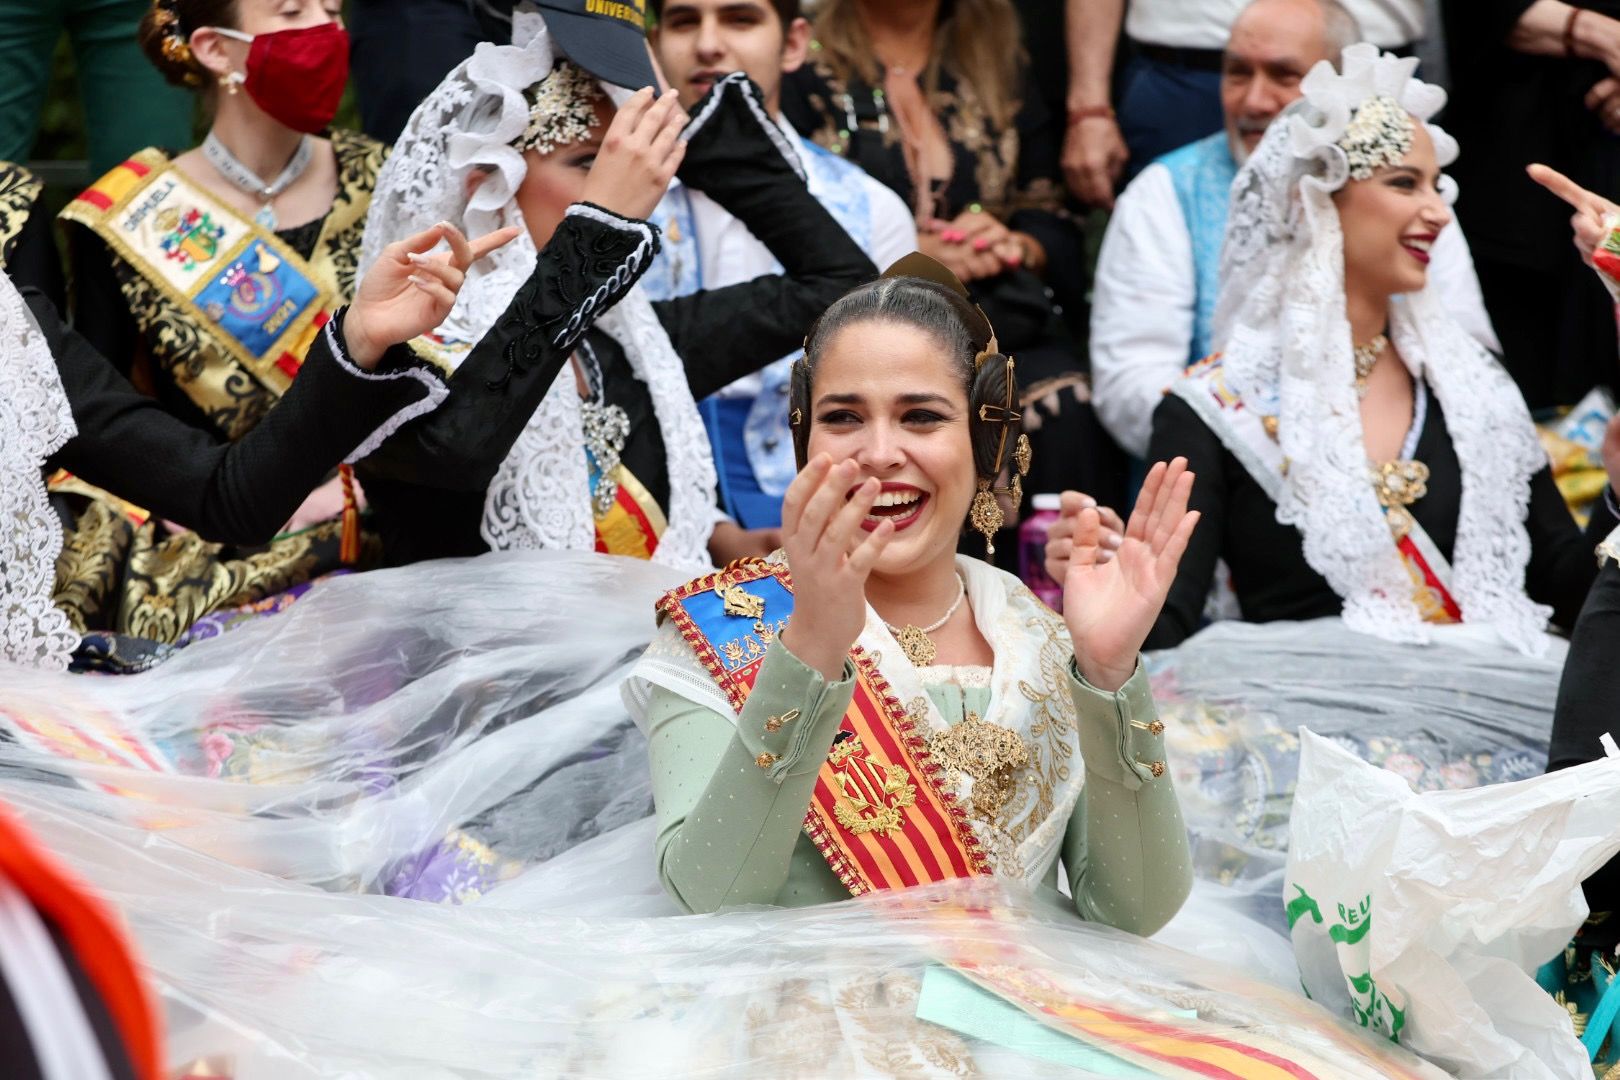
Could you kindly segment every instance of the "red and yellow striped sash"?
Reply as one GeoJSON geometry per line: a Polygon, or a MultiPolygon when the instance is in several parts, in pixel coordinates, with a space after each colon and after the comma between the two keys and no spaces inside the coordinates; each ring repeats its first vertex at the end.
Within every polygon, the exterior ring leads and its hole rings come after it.
{"type": "Polygon", "coordinates": [[[618,485],[615,501],[606,514],[595,518],[596,551],[604,553],[646,559],[651,559],[667,526],[665,514],[649,491],[626,467],[621,464],[612,473],[618,485]]]}
{"type": "MultiPolygon", "coordinates": [[[[942,786],[940,769],[930,759],[920,726],[920,708],[907,712],[868,653],[858,646],[850,652],[856,675],[854,695],[827,759],[822,763],[804,828],[834,872],[853,895],[991,873],[983,853],[954,795],[942,786]]],[[[741,711],[755,683],[769,644],[785,625],[793,607],[792,583],[787,567],[758,560],[745,560],[672,591],[659,602],[658,610],[672,619],[735,709],[741,711]]]]}

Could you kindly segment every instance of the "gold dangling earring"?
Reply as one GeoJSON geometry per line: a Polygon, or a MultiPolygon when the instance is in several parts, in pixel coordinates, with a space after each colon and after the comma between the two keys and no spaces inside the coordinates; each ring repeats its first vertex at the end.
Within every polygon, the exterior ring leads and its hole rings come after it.
{"type": "Polygon", "coordinates": [[[229,96],[236,96],[239,91],[239,84],[235,73],[233,72],[221,77],[219,81],[221,86],[229,96]]]}
{"type": "Polygon", "coordinates": [[[994,555],[993,539],[995,534],[1004,524],[1005,516],[991,488],[989,479],[979,478],[978,483],[978,490],[973,499],[970,512],[970,525],[985,536],[987,545],[987,557],[994,555]]]}

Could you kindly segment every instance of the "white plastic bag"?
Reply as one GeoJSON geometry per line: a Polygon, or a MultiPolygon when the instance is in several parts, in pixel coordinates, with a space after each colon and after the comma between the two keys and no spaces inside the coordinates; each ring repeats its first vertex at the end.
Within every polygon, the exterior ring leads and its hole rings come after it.
{"type": "Polygon", "coordinates": [[[1415,793],[1395,774],[1374,767],[1304,728],[1285,886],[1292,940],[1306,992],[1329,1008],[1397,1041],[1462,1078],[1505,1080],[1591,1077],[1591,1069],[1566,1012],[1535,984],[1533,972],[1563,947],[1588,913],[1578,884],[1620,848],[1620,758],[1609,758],[1544,776],[1471,790],[1415,793]]]}

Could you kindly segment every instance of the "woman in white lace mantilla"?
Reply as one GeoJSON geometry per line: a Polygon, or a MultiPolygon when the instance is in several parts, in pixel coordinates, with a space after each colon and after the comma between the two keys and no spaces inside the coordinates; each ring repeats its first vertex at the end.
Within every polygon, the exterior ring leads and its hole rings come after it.
{"type": "Polygon", "coordinates": [[[631,97],[562,55],[540,15],[519,12],[512,46],[483,45],[418,108],[381,177],[367,237],[396,236],[445,219],[475,230],[522,224],[527,233],[472,275],[445,325],[416,343],[422,354],[456,373],[442,414],[406,428],[360,469],[392,563],[519,548],[607,551],[693,569],[709,566],[709,542],[716,523],[714,463],[695,400],[796,348],[816,313],[875,269],[804,185],[802,167],[764,112],[754,86],[740,75],[719,82],[687,124],[673,94],[643,89],[631,97]],[[787,267],[786,273],[652,304],[635,285],[660,247],[658,229],[645,221],[678,168],[682,180],[704,190],[745,223],[787,267]]]}
{"type": "MultiPolygon", "coordinates": [[[[1349,628],[1394,640],[1426,642],[1437,623],[1480,624],[1511,648],[1539,654],[1549,619],[1569,627],[1593,578],[1591,552],[1561,499],[1520,393],[1499,363],[1455,324],[1428,289],[1427,266],[1435,237],[1450,224],[1455,185],[1439,171],[1458,154],[1454,139],[1428,121],[1444,103],[1444,92],[1411,76],[1416,64],[1359,44],[1345,51],[1342,75],[1323,62],[1304,81],[1304,97],[1275,122],[1233,185],[1216,334],[1219,351],[1174,385],[1155,415],[1150,460],[1185,455],[1201,479],[1192,505],[1206,514],[1148,645],[1173,646],[1197,629],[1218,559],[1227,561],[1243,617],[1254,622],[1342,615],[1349,628]]],[[[1591,527],[1599,538],[1615,525],[1600,508],[1591,527]]]]}

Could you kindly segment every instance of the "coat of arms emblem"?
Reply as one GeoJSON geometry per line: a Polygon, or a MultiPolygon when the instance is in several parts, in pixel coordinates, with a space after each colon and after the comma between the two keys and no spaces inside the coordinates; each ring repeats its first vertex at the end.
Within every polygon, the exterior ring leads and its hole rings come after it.
{"type": "Polygon", "coordinates": [[[194,207],[185,211],[173,210],[166,211],[158,217],[156,223],[166,233],[159,242],[166,258],[180,263],[183,270],[189,272],[213,260],[219,254],[219,243],[225,235],[225,228],[214,223],[209,212],[194,207]]]}

